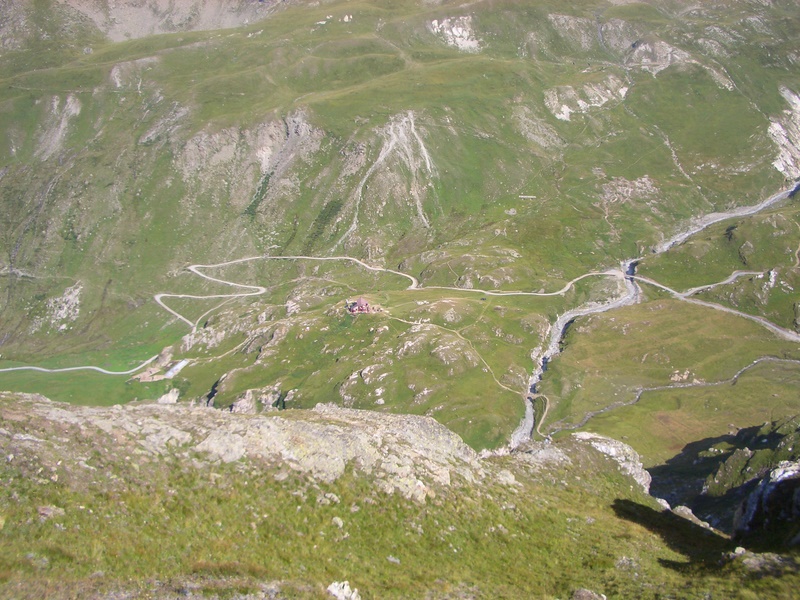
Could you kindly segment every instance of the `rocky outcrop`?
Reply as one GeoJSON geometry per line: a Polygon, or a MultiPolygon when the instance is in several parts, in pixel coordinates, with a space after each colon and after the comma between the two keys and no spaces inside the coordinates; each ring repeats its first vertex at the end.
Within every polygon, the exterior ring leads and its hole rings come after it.
{"type": "Polygon", "coordinates": [[[337,600],[361,600],[361,597],[357,589],[351,589],[348,581],[342,582],[335,582],[329,585],[327,589],[328,593],[337,600]]]}
{"type": "Polygon", "coordinates": [[[643,467],[638,454],[629,446],[619,441],[603,436],[587,432],[579,432],[572,435],[574,438],[588,442],[592,447],[614,460],[618,464],[621,471],[630,476],[648,493],[651,480],[651,476],[643,467]]]}
{"type": "MultiPolygon", "coordinates": [[[[484,453],[480,458],[460,437],[430,417],[381,413],[320,404],[310,411],[297,409],[258,414],[241,413],[188,404],[135,403],[110,407],[91,407],[57,403],[39,395],[0,393],[0,452],[7,456],[38,457],[34,473],[41,473],[40,467],[60,473],[63,482],[97,479],[104,472],[119,473],[119,466],[139,468],[157,462],[174,461],[200,469],[223,463],[249,465],[283,479],[293,471],[318,482],[332,483],[348,472],[367,477],[378,490],[422,503],[449,489],[494,484],[512,488],[518,485],[514,471],[537,476],[581,464],[589,446],[609,456],[646,491],[650,477],[642,468],[637,454],[629,446],[612,439],[588,433],[577,433],[561,444],[553,442],[527,443],[513,452],[484,453]],[[94,466],[88,456],[102,456],[109,464],[94,466]]],[[[107,485],[124,484],[116,474],[107,485]]]]}
{"type": "Polygon", "coordinates": [[[110,407],[84,407],[57,403],[37,395],[0,395],[0,408],[5,422],[26,422],[25,433],[5,432],[5,453],[34,452],[40,456],[51,455],[66,464],[71,462],[82,472],[83,450],[77,449],[72,457],[68,447],[37,433],[65,426],[79,430],[82,438],[96,439],[99,443],[154,457],[187,456],[197,452],[202,463],[252,461],[272,466],[278,471],[295,470],[320,481],[333,482],[350,469],[371,477],[379,489],[421,502],[443,488],[479,482],[487,475],[475,452],[456,435],[429,417],[386,414],[339,408],[332,405],[318,405],[314,410],[296,410],[268,415],[239,414],[184,404],[134,404],[110,407]]]}
{"type": "Polygon", "coordinates": [[[629,66],[634,66],[655,75],[673,65],[692,62],[690,54],[667,43],[660,40],[655,40],[651,41],[643,41],[636,44],[631,54],[627,57],[626,64],[629,66]]]}
{"type": "Polygon", "coordinates": [[[794,558],[773,553],[756,553],[748,551],[742,547],[737,547],[734,552],[728,554],[723,560],[737,563],[746,570],[757,576],[782,576],[788,573],[797,573],[800,569],[800,565],[794,558]]]}
{"type": "Polygon", "coordinates": [[[785,87],[781,87],[780,92],[790,107],[782,112],[782,116],[772,119],[768,131],[770,137],[777,147],[778,155],[772,165],[788,179],[797,179],[800,175],[800,95],[785,87]]]}
{"type": "Polygon", "coordinates": [[[64,142],[71,127],[71,123],[81,112],[81,103],[76,96],[69,94],[64,100],[63,105],[60,96],[52,96],[49,113],[44,128],[39,137],[38,144],[35,154],[40,160],[45,161],[61,152],[64,142]]]}
{"type": "Polygon", "coordinates": [[[454,47],[461,51],[473,53],[478,52],[481,48],[481,41],[476,36],[473,29],[471,16],[460,16],[462,17],[448,18],[440,20],[434,20],[427,25],[430,32],[442,38],[447,45],[454,47]]]}
{"type": "MultiPolygon", "coordinates": [[[[514,110],[513,116],[519,132],[529,141],[543,149],[551,151],[557,151],[565,146],[566,142],[561,138],[556,130],[543,119],[538,117],[529,107],[523,106],[516,106],[514,110]]],[[[561,110],[559,106],[556,110],[561,110]]]]}
{"type": "Polygon", "coordinates": [[[603,81],[595,83],[587,83],[577,89],[572,86],[561,86],[544,91],[544,102],[549,111],[558,119],[564,121],[571,121],[571,114],[582,114],[591,112],[604,106],[611,102],[618,102],[624,100],[629,88],[621,79],[613,75],[609,75],[603,81]]]}
{"type": "Polygon", "coordinates": [[[242,393],[237,398],[230,406],[231,413],[254,414],[263,412],[276,411],[280,408],[285,408],[286,402],[291,400],[295,393],[294,389],[285,394],[281,390],[279,386],[266,386],[266,387],[255,389],[249,389],[242,393]]]}
{"type": "Polygon", "coordinates": [[[174,388],[169,391],[158,398],[157,403],[160,404],[176,404],[179,398],[180,394],[180,390],[174,388]]]}
{"type": "Polygon", "coordinates": [[[96,36],[98,32],[115,42],[166,33],[234,28],[266,18],[287,5],[286,1],[270,0],[66,0],[39,5],[31,0],[16,0],[12,2],[4,2],[0,11],[0,49],[13,50],[21,48],[29,41],[41,37],[48,39],[56,28],[49,30],[43,27],[43,23],[56,23],[58,34],[67,37],[84,34],[96,36]]]}
{"type": "Polygon", "coordinates": [[[120,0],[113,2],[99,0],[64,0],[67,5],[91,19],[99,29],[114,41],[139,38],[160,33],[228,28],[240,26],[266,17],[281,3],[272,1],[220,0],[120,0]]]}
{"type": "Polygon", "coordinates": [[[517,447],[515,456],[519,462],[533,470],[537,471],[549,468],[562,468],[571,465],[572,462],[567,454],[561,449],[549,442],[527,442],[517,447]]]}
{"type": "Polygon", "coordinates": [[[561,37],[574,45],[581,50],[586,51],[591,49],[597,44],[597,28],[595,23],[592,19],[559,14],[551,14],[547,16],[551,25],[561,37]]]}
{"type": "Polygon", "coordinates": [[[294,190],[297,183],[291,175],[291,167],[299,161],[303,161],[318,150],[324,135],[323,131],[311,126],[303,112],[297,112],[282,119],[268,121],[250,129],[230,128],[219,131],[201,131],[190,139],[181,150],[176,162],[185,182],[198,194],[209,193],[216,194],[218,202],[223,202],[223,195],[230,197],[226,200],[240,211],[251,205],[254,212],[262,200],[268,200],[286,190],[294,190]],[[230,181],[230,186],[223,194],[217,190],[219,181],[230,181]]]}
{"type": "Polygon", "coordinates": [[[734,517],[734,536],[739,539],[760,539],[771,543],[795,545],[800,543],[800,461],[784,461],[768,473],[738,508],[734,517]]]}

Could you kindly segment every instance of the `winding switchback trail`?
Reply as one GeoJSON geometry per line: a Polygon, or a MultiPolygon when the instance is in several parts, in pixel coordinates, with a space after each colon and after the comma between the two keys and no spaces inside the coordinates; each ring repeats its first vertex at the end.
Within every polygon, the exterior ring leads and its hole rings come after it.
{"type": "Polygon", "coordinates": [[[446,290],[470,293],[479,293],[483,295],[499,297],[506,296],[552,297],[565,295],[577,282],[590,277],[619,277],[621,272],[617,269],[611,269],[604,271],[590,272],[576,277],[565,284],[561,289],[551,292],[508,291],[496,290],[487,290],[476,288],[462,288],[443,286],[427,286],[423,289],[430,290],[446,290]]]}
{"type": "Polygon", "coordinates": [[[187,270],[207,280],[222,284],[240,288],[245,288],[253,291],[229,294],[196,295],[186,294],[160,293],[155,295],[154,298],[159,305],[179,319],[186,323],[195,331],[198,323],[208,312],[203,315],[194,323],[176,311],[172,309],[163,302],[163,298],[173,298],[196,299],[202,300],[209,299],[229,299],[262,295],[268,290],[265,287],[242,284],[213,277],[202,273],[199,269],[223,267],[254,260],[260,257],[248,257],[211,265],[198,264],[187,267],[187,270]]]}
{"type": "Polygon", "coordinates": [[[685,298],[704,291],[707,291],[716,287],[729,284],[741,277],[764,275],[764,273],[760,271],[744,271],[738,270],[733,272],[730,276],[723,280],[715,283],[695,287],[679,294],[680,297],[685,298]]]}
{"type": "Polygon", "coordinates": [[[164,298],[176,298],[206,300],[211,299],[223,299],[227,301],[231,299],[258,296],[268,292],[266,287],[239,283],[232,281],[210,276],[204,273],[200,269],[222,268],[231,265],[260,260],[299,260],[322,261],[347,261],[352,262],[368,270],[376,272],[384,272],[407,278],[410,282],[408,289],[417,289],[421,286],[416,278],[408,274],[394,270],[370,265],[356,258],[344,256],[322,257],[291,255],[285,256],[255,256],[242,258],[209,265],[197,264],[188,266],[187,270],[204,279],[217,283],[234,287],[248,289],[252,291],[227,294],[217,294],[199,295],[168,293],[159,293],[154,296],[155,301],[163,308],[177,318],[190,326],[194,332],[197,327],[198,323],[208,314],[220,306],[216,307],[205,313],[194,322],[190,320],[164,303],[164,298]]]}
{"type": "MultiPolygon", "coordinates": [[[[558,290],[551,292],[511,291],[472,289],[443,286],[423,287],[415,276],[400,271],[371,265],[357,258],[346,256],[323,257],[300,255],[282,256],[254,256],[208,265],[190,265],[187,270],[207,280],[245,290],[228,294],[199,295],[160,293],[155,296],[156,303],[195,330],[200,320],[193,322],[164,303],[166,298],[223,299],[227,302],[233,299],[262,295],[267,291],[266,287],[240,283],[204,274],[201,269],[218,268],[255,260],[294,260],[350,262],[371,271],[388,273],[407,279],[410,283],[407,290],[438,290],[480,294],[494,297],[513,296],[546,297],[563,296],[578,282],[589,277],[610,277],[617,280],[620,293],[606,302],[590,302],[559,315],[549,331],[547,345],[538,349],[532,357],[536,363],[529,380],[525,416],[511,436],[509,445],[511,449],[530,439],[534,429],[541,434],[541,423],[534,423],[533,397],[549,362],[560,352],[560,345],[567,327],[577,318],[613,310],[638,302],[640,293],[637,281],[659,287],[681,300],[746,318],[762,325],[784,339],[800,342],[800,335],[780,327],[763,318],[754,316],[719,305],[692,298],[693,294],[729,283],[743,276],[758,274],[750,271],[736,271],[723,281],[693,288],[685,292],[679,292],[650,279],[635,275],[636,267],[644,257],[630,259],[621,264],[621,268],[587,273],[574,278],[558,290]]],[[[696,220],[688,227],[657,245],[650,256],[662,254],[713,224],[732,218],[749,216],[762,211],[787,198],[790,192],[786,190],[773,195],[756,205],[741,207],[726,212],[712,213],[696,220]]],[[[398,141],[390,136],[374,166],[381,163],[398,141]]],[[[548,411],[550,402],[545,399],[545,408],[541,422],[548,411]]],[[[336,246],[350,234],[349,230],[336,246]]]]}
{"type": "Polygon", "coordinates": [[[302,256],[265,256],[261,259],[272,260],[301,260],[324,261],[349,261],[355,263],[368,270],[375,272],[384,272],[407,278],[411,283],[407,289],[417,289],[421,287],[418,279],[411,275],[400,271],[370,265],[356,258],[345,256],[322,257],[302,256]]]}
{"type": "Polygon", "coordinates": [[[622,272],[617,269],[587,273],[579,276],[566,283],[561,289],[551,292],[513,291],[505,291],[439,286],[422,286],[417,278],[407,273],[387,268],[374,266],[354,257],[344,256],[321,257],[301,255],[267,256],[262,255],[237,259],[209,265],[189,265],[187,270],[204,279],[218,283],[251,290],[246,292],[236,292],[229,294],[215,294],[201,295],[166,293],[159,293],[154,296],[156,302],[174,316],[187,324],[194,330],[202,318],[215,309],[208,311],[194,322],[165,304],[164,299],[177,298],[205,300],[210,299],[223,299],[227,300],[262,295],[268,290],[264,287],[244,284],[209,276],[199,269],[221,268],[240,263],[261,260],[297,260],[320,261],[338,261],[351,262],[370,271],[388,273],[408,279],[410,283],[406,290],[434,290],[453,291],[463,293],[473,293],[495,297],[510,296],[547,297],[565,295],[577,282],[590,277],[622,277],[622,272]]]}

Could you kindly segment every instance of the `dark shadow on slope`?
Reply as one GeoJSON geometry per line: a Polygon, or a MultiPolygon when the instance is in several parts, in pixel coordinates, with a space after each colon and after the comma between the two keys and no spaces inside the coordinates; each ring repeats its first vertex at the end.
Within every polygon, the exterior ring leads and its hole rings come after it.
{"type": "Polygon", "coordinates": [[[667,500],[671,506],[688,505],[692,499],[701,493],[706,478],[717,470],[720,464],[729,456],[729,452],[708,456],[709,449],[717,444],[726,443],[734,445],[736,439],[736,435],[724,435],[716,437],[703,439],[687,444],[680,453],[670,459],[664,464],[648,469],[652,479],[650,490],[652,495],[667,500]]]}
{"type": "MultiPolygon", "coordinates": [[[[687,444],[681,452],[662,465],[648,469],[652,479],[650,492],[653,496],[665,499],[673,507],[681,505],[688,506],[698,517],[728,534],[732,533],[733,516],[737,506],[752,489],[755,484],[747,481],[718,496],[704,495],[704,486],[708,478],[718,472],[720,466],[738,450],[751,448],[762,449],[775,449],[784,437],[774,432],[760,433],[763,427],[755,426],[739,430],[735,435],[731,434],[703,439],[687,444]],[[719,450],[718,445],[726,447],[724,451],[719,450]]],[[[760,473],[752,473],[754,480],[760,473]]]]}
{"type": "Polygon", "coordinates": [[[723,555],[733,550],[734,546],[729,539],[702,527],[667,510],[660,511],[627,499],[618,499],[613,502],[612,507],[618,517],[639,524],[659,536],[673,550],[685,556],[688,560],[684,562],[661,559],[659,561],[663,566],[679,571],[718,570],[723,555]]]}
{"type": "Polygon", "coordinates": [[[758,483],[759,479],[755,479],[726,491],[723,495],[715,496],[700,493],[689,505],[695,515],[711,524],[716,528],[729,535],[733,533],[733,526],[734,516],[737,508],[748,495],[754,490],[758,483]]]}

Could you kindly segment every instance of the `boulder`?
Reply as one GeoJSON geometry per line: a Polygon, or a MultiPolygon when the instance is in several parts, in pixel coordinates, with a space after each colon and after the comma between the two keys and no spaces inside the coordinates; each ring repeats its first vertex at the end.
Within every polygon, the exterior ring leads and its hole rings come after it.
{"type": "Polygon", "coordinates": [[[254,397],[253,390],[248,390],[231,405],[230,410],[232,413],[249,414],[256,414],[257,410],[256,400],[254,397]]]}
{"type": "Polygon", "coordinates": [[[328,586],[327,590],[330,595],[338,600],[361,600],[361,597],[357,589],[351,589],[348,581],[344,581],[342,582],[334,582],[328,586]]]}
{"type": "Polygon", "coordinates": [[[48,505],[38,507],[37,511],[39,515],[41,521],[45,521],[53,518],[65,516],[65,510],[59,507],[48,505]]]}

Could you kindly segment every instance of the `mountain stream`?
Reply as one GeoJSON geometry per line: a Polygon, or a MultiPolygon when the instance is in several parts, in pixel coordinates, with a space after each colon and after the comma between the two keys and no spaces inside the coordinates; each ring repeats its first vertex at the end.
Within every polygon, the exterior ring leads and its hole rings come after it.
{"type": "MultiPolygon", "coordinates": [[[[604,303],[591,302],[566,312],[559,316],[551,328],[548,343],[544,350],[534,354],[536,364],[529,380],[525,415],[519,425],[511,435],[509,446],[511,450],[531,439],[535,425],[533,398],[550,361],[560,352],[561,344],[568,328],[576,318],[604,312],[634,304],[638,301],[640,290],[637,282],[636,269],[643,256],[624,261],[619,271],[608,272],[620,278],[625,290],[624,295],[604,303]]],[[[649,257],[662,254],[712,225],[728,219],[754,215],[793,195],[799,188],[795,188],[777,193],[756,205],[736,208],[729,211],[709,214],[697,219],[687,227],[666,240],[656,245],[649,257]]],[[[703,303],[703,305],[751,317],[724,307],[703,303]]],[[[794,333],[793,337],[800,341],[800,337],[794,333]]],[[[773,325],[771,328],[780,329],[773,325]]]]}

